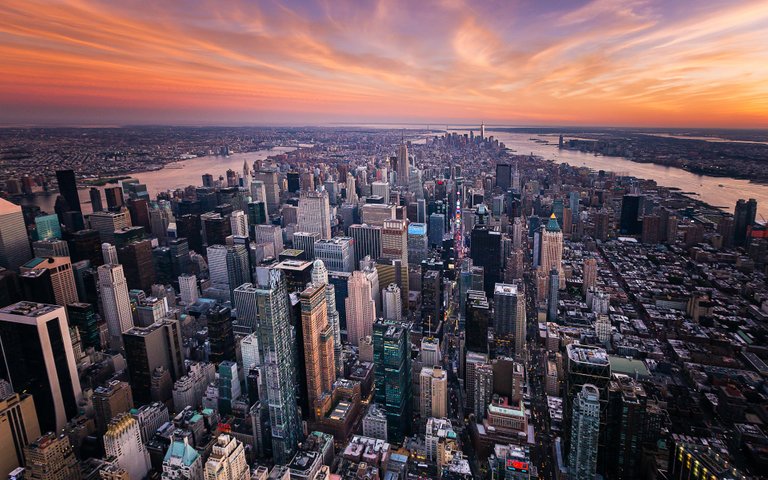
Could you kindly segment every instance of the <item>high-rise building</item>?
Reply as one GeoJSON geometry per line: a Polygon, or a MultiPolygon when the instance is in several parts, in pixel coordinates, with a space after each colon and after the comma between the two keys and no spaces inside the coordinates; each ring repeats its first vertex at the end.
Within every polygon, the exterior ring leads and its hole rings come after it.
{"type": "Polygon", "coordinates": [[[59,239],[62,238],[61,225],[58,216],[54,214],[46,215],[35,217],[35,227],[38,240],[59,239]]]}
{"type": "Polygon", "coordinates": [[[474,401],[473,410],[477,419],[485,418],[487,407],[492,402],[494,383],[494,373],[492,365],[485,363],[474,366],[474,386],[473,399],[474,401]]]}
{"type": "Polygon", "coordinates": [[[427,225],[423,223],[412,223],[408,225],[407,234],[408,261],[414,265],[420,265],[422,261],[426,259],[428,251],[427,225]]]}
{"type": "Polygon", "coordinates": [[[178,277],[178,279],[181,302],[186,305],[192,305],[199,299],[199,290],[196,275],[183,274],[178,277]]]}
{"type": "Polygon", "coordinates": [[[209,351],[209,360],[213,363],[217,364],[226,360],[234,361],[236,359],[234,334],[230,308],[220,304],[216,304],[207,311],[206,316],[208,328],[209,351]]]}
{"type": "Polygon", "coordinates": [[[381,255],[381,243],[382,227],[365,224],[357,224],[349,226],[348,235],[354,240],[355,266],[364,258],[368,256],[374,261],[378,259],[381,255]]]}
{"type": "Polygon", "coordinates": [[[18,270],[20,266],[29,260],[32,256],[21,207],[10,202],[4,199],[0,198],[0,267],[4,267],[10,270],[18,270]]]}
{"type": "Polygon", "coordinates": [[[378,439],[382,440],[386,442],[388,438],[387,433],[387,418],[385,412],[374,403],[370,405],[368,411],[362,421],[363,435],[366,437],[378,439]]]}
{"type": "Polygon", "coordinates": [[[335,237],[330,239],[321,239],[314,243],[314,254],[316,259],[322,260],[325,266],[329,271],[352,272],[355,268],[354,257],[355,259],[354,244],[354,240],[350,237],[335,237]]]}
{"type": "Polygon", "coordinates": [[[47,277],[50,282],[53,292],[56,305],[64,306],[78,301],[77,290],[71,264],[69,257],[49,257],[47,258],[35,258],[21,266],[20,271],[22,273],[46,270],[50,273],[47,277]]]}
{"type": "Polygon", "coordinates": [[[499,281],[501,258],[501,233],[490,226],[485,224],[477,224],[472,230],[470,256],[475,266],[483,267],[484,271],[484,290],[489,298],[493,294],[495,284],[499,281]]]}
{"type": "Polygon", "coordinates": [[[204,467],[204,480],[250,480],[250,474],[245,451],[243,443],[233,436],[225,434],[221,434],[217,438],[210,455],[204,467]]]}
{"type": "Polygon", "coordinates": [[[275,259],[284,249],[283,237],[282,235],[283,231],[281,227],[276,225],[256,225],[254,229],[254,241],[258,244],[270,244],[274,250],[275,259]]]}
{"type": "Polygon", "coordinates": [[[403,265],[408,265],[408,259],[407,221],[397,219],[395,220],[386,220],[383,222],[382,235],[382,251],[381,258],[401,261],[403,265]]]}
{"type": "Polygon", "coordinates": [[[430,367],[425,367],[421,369],[420,378],[420,397],[419,401],[420,409],[420,414],[422,418],[434,417],[439,418],[447,417],[448,413],[447,390],[447,372],[438,366],[430,367]]]}
{"type": "Polygon", "coordinates": [[[597,262],[595,258],[589,257],[591,258],[586,258],[583,262],[583,274],[582,293],[586,295],[587,291],[591,288],[596,286],[597,278],[597,262]]]}
{"type": "Polygon", "coordinates": [[[94,348],[101,351],[101,341],[97,315],[93,305],[89,303],[77,303],[69,303],[66,308],[70,326],[76,327],[79,333],[81,340],[83,349],[94,348]]]}
{"type": "Polygon", "coordinates": [[[11,388],[7,388],[5,392],[0,397],[0,471],[7,473],[25,464],[23,447],[32,442],[40,436],[40,426],[33,397],[27,393],[20,394],[14,393],[11,388]]]}
{"type": "Polygon", "coordinates": [[[73,170],[57,170],[56,175],[60,193],[66,202],[68,207],[68,211],[75,211],[82,212],[78,192],[75,174],[73,170]]]}
{"type": "Polygon", "coordinates": [[[122,344],[122,334],[133,327],[133,323],[131,303],[128,292],[128,288],[122,265],[109,264],[100,266],[97,270],[99,282],[99,290],[102,303],[103,313],[107,326],[110,338],[110,347],[119,348],[122,344]]]}
{"type": "Polygon", "coordinates": [[[273,455],[277,463],[287,463],[295,452],[301,433],[301,425],[295,397],[297,390],[294,374],[295,347],[292,340],[288,309],[288,298],[282,273],[275,269],[259,268],[256,275],[258,280],[257,309],[260,313],[260,321],[258,327],[259,342],[264,356],[262,360],[263,380],[266,397],[262,402],[263,408],[268,409],[271,428],[273,455]]]}
{"type": "Polygon", "coordinates": [[[66,435],[57,436],[54,432],[49,432],[23,448],[26,462],[25,476],[32,479],[47,480],[81,480],[80,466],[69,439],[66,435]]]}
{"type": "Polygon", "coordinates": [[[112,187],[108,187],[104,189],[104,192],[108,209],[114,212],[121,210],[125,205],[123,188],[119,186],[112,187]]]}
{"type": "Polygon", "coordinates": [[[370,281],[362,271],[354,271],[349,279],[348,292],[348,296],[345,302],[346,306],[347,339],[350,344],[358,346],[361,338],[371,335],[374,322],[376,319],[376,312],[375,303],[372,297],[372,289],[370,281]]]}
{"type": "Polygon", "coordinates": [[[607,434],[607,451],[605,456],[607,460],[606,477],[611,478],[618,478],[632,480],[641,478],[641,469],[642,449],[647,418],[646,414],[647,398],[645,391],[641,383],[626,375],[613,374],[608,387],[607,434]]]}
{"type": "Polygon", "coordinates": [[[0,364],[0,378],[6,379],[12,384],[15,391],[32,394],[42,431],[60,431],[68,421],[78,413],[78,403],[82,395],[67,319],[64,307],[27,302],[20,302],[0,309],[0,347],[2,354],[0,364]]]}
{"type": "Polygon", "coordinates": [[[734,244],[737,246],[744,246],[746,243],[747,231],[748,227],[754,224],[756,219],[757,203],[755,199],[750,199],[747,201],[739,199],[736,204],[734,214],[734,244]]]}
{"type": "Polygon", "coordinates": [[[490,305],[484,291],[472,290],[467,291],[466,312],[466,349],[475,352],[487,353],[488,349],[488,328],[491,323],[491,312],[490,305]]]}
{"type": "Polygon", "coordinates": [[[584,384],[574,400],[572,410],[572,416],[570,436],[571,440],[568,460],[569,474],[572,478],[587,479],[595,478],[597,466],[598,444],[598,437],[600,426],[600,392],[596,386],[589,384],[584,384]]]}
{"type": "Polygon", "coordinates": [[[554,214],[552,214],[547,224],[541,233],[541,258],[540,267],[546,275],[554,268],[558,270],[559,289],[564,289],[565,285],[565,278],[562,264],[563,242],[563,235],[559,225],[554,214]]]}
{"type": "Polygon", "coordinates": [[[407,143],[403,142],[398,146],[397,155],[397,175],[398,185],[408,187],[409,183],[410,167],[410,162],[407,143]]]}
{"type": "Polygon", "coordinates": [[[507,164],[496,164],[496,186],[500,188],[503,191],[507,191],[511,186],[511,182],[512,172],[511,165],[507,164]]]}
{"type": "Polygon", "coordinates": [[[153,258],[152,241],[148,240],[134,241],[126,244],[117,249],[118,261],[122,265],[126,281],[129,289],[134,289],[146,291],[150,291],[152,284],[156,281],[155,268],[153,258]]]}
{"type": "Polygon", "coordinates": [[[127,412],[116,417],[110,423],[104,438],[104,448],[107,456],[115,462],[120,468],[126,471],[131,479],[143,479],[151,469],[149,453],[141,439],[141,434],[138,422],[127,412]]]}
{"type": "Polygon", "coordinates": [[[361,208],[361,219],[362,223],[370,225],[383,227],[384,221],[388,220],[392,220],[396,218],[396,209],[395,205],[385,204],[366,203],[361,208]]]}
{"type": "Polygon", "coordinates": [[[231,231],[233,236],[237,236],[248,237],[249,233],[248,218],[244,211],[240,210],[234,210],[230,216],[231,231]]]}
{"type": "Polygon", "coordinates": [[[441,213],[432,213],[429,217],[428,241],[431,247],[438,247],[442,246],[443,238],[445,234],[445,215],[441,213]]]}
{"type": "Polygon", "coordinates": [[[396,284],[389,284],[382,292],[382,300],[383,310],[382,315],[385,320],[402,321],[402,301],[400,289],[396,284]]]}
{"type": "Polygon", "coordinates": [[[307,378],[308,398],[310,407],[313,411],[314,417],[318,419],[325,415],[326,409],[330,407],[330,403],[333,383],[336,379],[336,367],[334,347],[334,333],[327,316],[325,284],[312,284],[299,295],[301,306],[301,321],[304,352],[303,352],[307,378]]]}
{"type": "Polygon", "coordinates": [[[128,368],[134,401],[138,404],[145,404],[155,401],[167,401],[171,398],[153,398],[151,390],[153,373],[160,369],[167,370],[174,382],[183,376],[185,372],[184,360],[182,350],[181,330],[178,320],[166,318],[159,321],[147,327],[134,327],[123,334],[123,340],[125,347],[125,356],[128,368]]]}
{"type": "Polygon", "coordinates": [[[70,257],[68,242],[59,239],[51,238],[52,239],[35,241],[32,245],[33,249],[33,255],[36,257],[70,257]]]}
{"type": "Polygon", "coordinates": [[[134,407],[133,398],[130,386],[127,382],[116,380],[112,380],[103,385],[100,385],[93,389],[93,394],[92,399],[96,428],[99,433],[104,433],[107,429],[109,422],[116,416],[121,413],[128,412],[134,407]]]}
{"type": "Polygon", "coordinates": [[[643,197],[639,195],[624,195],[622,199],[619,233],[625,235],[639,235],[642,230],[642,225],[639,217],[642,207],[643,197]]]}
{"type": "Polygon", "coordinates": [[[411,370],[409,329],[407,324],[383,320],[379,320],[373,326],[373,336],[375,375],[375,401],[386,413],[389,441],[400,442],[410,433],[412,400],[411,395],[411,370]]]}
{"type": "Polygon", "coordinates": [[[342,364],[341,351],[342,346],[340,332],[340,316],[336,306],[336,299],[335,286],[329,282],[328,272],[321,260],[314,260],[311,276],[313,285],[325,285],[325,290],[326,308],[327,312],[328,322],[331,327],[333,335],[335,367],[337,372],[341,371],[342,364]]]}
{"type": "Polygon", "coordinates": [[[302,192],[299,199],[298,206],[298,228],[302,231],[315,233],[319,233],[322,239],[331,239],[331,233],[330,211],[328,193],[324,190],[320,191],[308,192],[302,192]]]}
{"type": "Polygon", "coordinates": [[[314,245],[320,238],[320,233],[304,232],[294,232],[293,237],[293,248],[304,252],[303,258],[308,261],[311,261],[315,259],[314,245]]]}
{"type": "Polygon", "coordinates": [[[278,173],[273,170],[262,170],[254,172],[254,180],[263,182],[264,188],[265,199],[256,198],[260,200],[266,201],[268,211],[270,215],[277,213],[280,205],[280,193],[278,179],[278,173]]]}
{"type": "Polygon", "coordinates": [[[218,364],[218,411],[223,415],[228,415],[232,413],[233,402],[239,399],[241,392],[240,380],[238,372],[238,365],[235,361],[224,360],[218,364]]]}
{"type": "Polygon", "coordinates": [[[356,181],[354,176],[350,173],[347,174],[345,189],[346,193],[345,200],[347,204],[357,204],[358,198],[356,188],[356,181]]]}
{"type": "Polygon", "coordinates": [[[95,212],[88,216],[88,221],[92,230],[96,230],[99,234],[101,241],[113,244],[115,244],[115,231],[132,226],[129,214],[126,212],[100,211],[102,212],[95,212]]]}
{"type": "Polygon", "coordinates": [[[162,465],[162,480],[176,480],[180,479],[189,480],[203,480],[203,465],[202,458],[195,448],[189,444],[186,435],[183,440],[173,440],[166,453],[162,465]]]}
{"type": "Polygon", "coordinates": [[[558,318],[559,296],[559,274],[557,268],[552,268],[549,272],[547,302],[547,322],[557,322],[558,318]]]}

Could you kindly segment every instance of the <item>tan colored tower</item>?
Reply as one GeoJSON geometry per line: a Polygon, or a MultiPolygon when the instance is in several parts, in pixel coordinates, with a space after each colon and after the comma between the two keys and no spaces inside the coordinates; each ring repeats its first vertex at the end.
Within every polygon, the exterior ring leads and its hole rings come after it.
{"type": "Polygon", "coordinates": [[[349,343],[358,347],[361,338],[372,335],[376,312],[375,303],[372,297],[372,290],[371,283],[367,276],[361,271],[354,271],[351,276],[348,283],[348,296],[345,302],[347,317],[347,335],[349,343]]]}
{"type": "Polygon", "coordinates": [[[559,276],[559,289],[565,289],[565,277],[562,266],[563,242],[563,233],[553,212],[543,232],[542,241],[542,257],[540,269],[547,274],[553,268],[557,268],[559,276]]]}
{"type": "Polygon", "coordinates": [[[334,335],[333,330],[328,321],[325,291],[325,286],[321,284],[312,284],[300,294],[303,340],[309,402],[315,412],[315,417],[318,418],[325,414],[323,405],[329,403],[333,383],[336,379],[335,370],[334,335]]]}

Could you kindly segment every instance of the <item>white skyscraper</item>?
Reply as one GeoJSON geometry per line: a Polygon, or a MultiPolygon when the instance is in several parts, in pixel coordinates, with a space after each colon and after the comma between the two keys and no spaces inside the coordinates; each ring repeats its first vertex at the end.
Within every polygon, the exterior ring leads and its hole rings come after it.
{"type": "Polygon", "coordinates": [[[391,283],[382,291],[383,316],[385,319],[389,320],[402,321],[402,301],[400,288],[396,284],[391,283]]]}
{"type": "MultiPolygon", "coordinates": [[[[218,437],[208,460],[205,465],[204,480],[250,480],[249,469],[244,448],[242,443],[234,437],[222,433],[218,437]]],[[[133,478],[142,478],[140,477],[130,477],[133,478]]]]}
{"type": "Polygon", "coordinates": [[[376,311],[374,302],[372,298],[371,283],[363,272],[358,271],[354,271],[351,276],[348,283],[348,296],[345,302],[347,317],[347,338],[350,344],[358,346],[361,338],[371,335],[376,311]]]}
{"type": "Polygon", "coordinates": [[[433,417],[441,418],[446,417],[448,413],[447,402],[447,375],[446,371],[439,367],[423,367],[420,374],[420,413],[422,418],[433,417]]]}
{"type": "Polygon", "coordinates": [[[102,243],[102,253],[104,264],[111,265],[115,265],[119,264],[116,248],[114,245],[104,242],[106,243],[102,243]]]}
{"type": "Polygon", "coordinates": [[[130,479],[143,479],[147,474],[150,468],[149,454],[141,439],[141,434],[138,422],[128,413],[122,413],[112,420],[104,437],[104,446],[106,455],[113,458],[117,465],[128,473],[130,479]]]}
{"type": "Polygon", "coordinates": [[[260,180],[253,180],[250,184],[251,195],[253,200],[257,202],[266,202],[266,192],[264,182],[260,180]]]}
{"type": "Polygon", "coordinates": [[[397,176],[398,184],[402,186],[408,187],[409,183],[410,165],[408,149],[407,144],[403,142],[398,146],[397,157],[397,176]]]}
{"type": "Polygon", "coordinates": [[[99,281],[100,295],[102,301],[103,311],[110,338],[110,347],[115,348],[120,348],[122,344],[122,334],[134,327],[130,299],[127,284],[122,265],[103,265],[97,268],[99,281]]]}
{"type": "Polygon", "coordinates": [[[356,204],[358,199],[356,191],[356,184],[355,177],[350,173],[348,172],[346,182],[346,203],[351,204],[356,204]]]}
{"type": "Polygon", "coordinates": [[[322,239],[331,239],[330,209],[328,193],[324,190],[320,191],[308,192],[302,192],[299,199],[298,208],[298,228],[302,231],[319,233],[322,239]]]}
{"type": "Polygon", "coordinates": [[[191,274],[183,274],[178,277],[179,286],[181,301],[186,305],[194,304],[199,299],[199,291],[196,276],[191,274]]]}
{"type": "Polygon", "coordinates": [[[315,260],[313,264],[312,274],[311,272],[312,283],[318,285],[325,285],[325,291],[327,312],[328,322],[333,331],[334,337],[334,349],[337,374],[342,367],[341,350],[340,321],[338,312],[336,308],[336,303],[335,286],[329,283],[328,278],[328,272],[322,260],[315,260]]]}
{"type": "Polygon", "coordinates": [[[233,236],[239,236],[248,237],[248,219],[246,214],[241,210],[235,210],[230,214],[231,231],[233,236]]]}
{"type": "Polygon", "coordinates": [[[0,266],[13,270],[18,270],[18,268],[32,257],[21,207],[6,200],[0,198],[0,266]]]}

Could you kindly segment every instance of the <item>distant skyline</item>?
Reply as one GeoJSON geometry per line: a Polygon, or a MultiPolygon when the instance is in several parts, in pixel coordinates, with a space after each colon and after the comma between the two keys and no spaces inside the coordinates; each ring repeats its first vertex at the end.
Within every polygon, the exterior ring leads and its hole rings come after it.
{"type": "Polygon", "coordinates": [[[417,2],[387,0],[259,1],[180,1],[4,0],[0,6],[0,125],[124,125],[128,124],[231,125],[370,123],[475,124],[517,125],[768,128],[768,0],[697,1],[693,0],[482,1],[444,0],[417,2]]]}

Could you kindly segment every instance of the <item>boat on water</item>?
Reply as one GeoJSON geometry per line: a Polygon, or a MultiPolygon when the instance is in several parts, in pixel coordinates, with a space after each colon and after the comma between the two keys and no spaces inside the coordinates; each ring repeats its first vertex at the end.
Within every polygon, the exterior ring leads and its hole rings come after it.
{"type": "Polygon", "coordinates": [[[165,166],[165,168],[170,169],[183,169],[184,167],[184,165],[183,164],[173,163],[165,166]]]}

